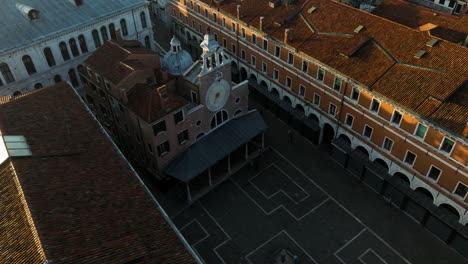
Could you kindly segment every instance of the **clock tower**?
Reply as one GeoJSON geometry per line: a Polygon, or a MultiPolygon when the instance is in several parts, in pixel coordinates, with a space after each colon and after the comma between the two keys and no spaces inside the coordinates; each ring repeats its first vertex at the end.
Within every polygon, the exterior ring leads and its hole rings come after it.
{"type": "Polygon", "coordinates": [[[201,70],[198,76],[200,88],[200,99],[202,104],[206,105],[210,111],[217,111],[223,107],[229,98],[232,84],[231,77],[231,61],[224,51],[224,48],[215,40],[213,35],[205,33],[204,40],[200,45],[203,51],[201,58],[201,70]]]}

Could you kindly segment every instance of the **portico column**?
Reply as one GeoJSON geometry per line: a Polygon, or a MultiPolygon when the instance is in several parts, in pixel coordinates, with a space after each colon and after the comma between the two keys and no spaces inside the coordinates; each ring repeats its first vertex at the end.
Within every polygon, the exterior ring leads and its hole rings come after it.
{"type": "Polygon", "coordinates": [[[186,185],[187,191],[187,195],[188,201],[190,204],[191,200],[191,195],[190,191],[189,182],[187,182],[186,185]]]}

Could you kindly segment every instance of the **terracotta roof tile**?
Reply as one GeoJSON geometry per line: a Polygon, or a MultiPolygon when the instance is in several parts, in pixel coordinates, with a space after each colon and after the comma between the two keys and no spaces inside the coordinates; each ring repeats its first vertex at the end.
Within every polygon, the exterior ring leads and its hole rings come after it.
{"type": "MultiPolygon", "coordinates": [[[[24,135],[32,153],[31,157],[15,158],[10,159],[14,167],[46,255],[46,259],[58,263],[120,263],[126,261],[139,259],[143,263],[196,263],[164,218],[129,167],[128,163],[122,158],[81,102],[71,87],[62,82],[51,87],[47,87],[7,103],[0,105],[0,129],[4,135],[24,135]]],[[[32,261],[27,263],[44,263],[40,258],[36,257],[39,261],[32,261]]],[[[16,211],[21,214],[20,208],[9,208],[16,211]]],[[[0,177],[0,181],[5,181],[5,177],[0,177]]],[[[20,253],[28,254],[29,250],[20,253]]]]}

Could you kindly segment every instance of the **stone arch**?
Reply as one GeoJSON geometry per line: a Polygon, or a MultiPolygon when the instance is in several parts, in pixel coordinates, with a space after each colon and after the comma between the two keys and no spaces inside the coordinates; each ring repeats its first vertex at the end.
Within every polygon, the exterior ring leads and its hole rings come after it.
{"type": "Polygon", "coordinates": [[[305,114],[305,110],[303,106],[301,104],[297,104],[296,107],[296,109],[300,111],[305,114]]]}
{"type": "Polygon", "coordinates": [[[343,141],[348,143],[349,146],[351,146],[351,140],[348,136],[344,134],[340,134],[338,138],[342,139],[343,141]]]}
{"type": "Polygon", "coordinates": [[[433,198],[433,203],[437,203],[436,202],[438,196],[438,192],[427,185],[427,184],[415,177],[412,182],[412,189],[417,190],[417,189],[421,189],[429,192],[433,198]]]}
{"type": "Polygon", "coordinates": [[[18,96],[22,94],[20,91],[15,91],[13,94],[13,96],[18,96]]]}
{"type": "Polygon", "coordinates": [[[322,130],[322,140],[321,142],[326,144],[331,143],[331,142],[335,136],[335,130],[332,125],[331,125],[328,123],[324,123],[322,130]]]}
{"type": "Polygon", "coordinates": [[[280,97],[280,94],[278,89],[274,87],[272,87],[270,92],[274,95],[278,97],[280,97]]]}
{"type": "Polygon", "coordinates": [[[363,154],[369,158],[369,154],[370,154],[368,150],[364,147],[360,145],[359,145],[354,149],[357,151],[363,154]]]}
{"type": "Polygon", "coordinates": [[[410,177],[405,174],[401,173],[402,172],[397,172],[392,176],[395,177],[396,177],[400,179],[408,184],[408,186],[411,186],[411,181],[410,177]]]}
{"type": "Polygon", "coordinates": [[[240,74],[239,72],[240,82],[241,82],[247,79],[247,71],[244,67],[240,67],[240,74]]]}
{"type": "Polygon", "coordinates": [[[446,213],[453,216],[454,217],[459,221],[460,221],[461,217],[462,214],[460,213],[458,209],[451,205],[447,203],[443,203],[438,206],[438,207],[446,213]]]}
{"type": "Polygon", "coordinates": [[[249,83],[251,83],[255,85],[258,85],[257,77],[253,74],[250,74],[248,81],[249,79],[249,83]]]}
{"type": "Polygon", "coordinates": [[[380,158],[377,158],[372,162],[386,169],[387,173],[389,171],[389,167],[387,163],[387,162],[380,158]]]}
{"type": "Polygon", "coordinates": [[[287,95],[283,96],[283,99],[282,100],[290,104],[291,106],[292,104],[292,100],[288,97],[290,96],[285,96],[287,95]]]}
{"type": "Polygon", "coordinates": [[[434,195],[427,189],[423,187],[417,187],[414,191],[416,192],[414,193],[419,193],[430,199],[433,203],[434,201],[434,195]]]}
{"type": "Polygon", "coordinates": [[[263,79],[261,82],[260,80],[260,84],[259,82],[260,87],[267,89],[268,89],[268,85],[263,79]]]}
{"type": "Polygon", "coordinates": [[[318,125],[320,123],[320,119],[319,118],[315,113],[310,113],[308,117],[309,118],[317,122],[318,125]]]}

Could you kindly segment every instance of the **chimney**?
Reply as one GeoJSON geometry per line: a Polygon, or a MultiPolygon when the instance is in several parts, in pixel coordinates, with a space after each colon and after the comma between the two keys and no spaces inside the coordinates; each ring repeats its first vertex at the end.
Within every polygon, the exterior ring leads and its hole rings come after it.
{"type": "Polygon", "coordinates": [[[168,105],[169,98],[167,89],[166,85],[160,86],[162,87],[157,88],[157,91],[160,97],[161,107],[166,113],[168,113],[172,110],[168,105]]]}
{"type": "Polygon", "coordinates": [[[241,5],[237,5],[237,17],[240,21],[241,17],[240,10],[241,9],[241,5]]]}
{"type": "Polygon", "coordinates": [[[121,32],[119,28],[115,28],[114,32],[115,30],[116,39],[117,41],[121,41],[122,39],[121,32]]]}
{"type": "Polygon", "coordinates": [[[264,18],[262,15],[260,18],[259,30],[262,31],[263,31],[263,22],[264,18]]]}
{"type": "Polygon", "coordinates": [[[289,29],[285,29],[284,36],[284,42],[285,44],[289,42],[289,33],[290,29],[288,28],[289,29]]]}

